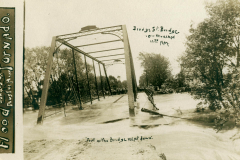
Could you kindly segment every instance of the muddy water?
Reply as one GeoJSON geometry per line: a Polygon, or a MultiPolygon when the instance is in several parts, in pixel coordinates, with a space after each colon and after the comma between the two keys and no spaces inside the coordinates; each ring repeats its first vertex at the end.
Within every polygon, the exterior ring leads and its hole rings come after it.
{"type": "MultiPolygon", "coordinates": [[[[164,153],[168,160],[193,160],[208,159],[217,160],[240,159],[240,135],[238,129],[216,133],[212,128],[195,124],[188,121],[179,119],[167,118],[169,125],[158,125],[147,127],[138,126],[130,127],[130,119],[126,119],[112,123],[107,123],[103,124],[97,123],[101,120],[107,120],[112,115],[122,117],[127,116],[127,96],[123,97],[113,104],[120,96],[108,97],[104,101],[96,102],[91,106],[85,106],[85,111],[67,110],[67,117],[64,117],[61,113],[49,118],[45,120],[43,126],[36,126],[35,124],[37,113],[33,112],[25,113],[24,118],[24,158],[27,160],[41,159],[52,160],[64,160],[81,159],[85,160],[120,159],[118,160],[129,159],[146,159],[153,160],[161,159],[160,155],[164,153]],[[110,142],[111,137],[113,139],[126,139],[121,142],[118,141],[110,142]],[[140,137],[151,137],[151,139],[140,140],[140,137]],[[128,138],[132,139],[139,137],[137,141],[128,141],[128,138]],[[87,138],[91,139],[95,138],[95,141],[87,142],[87,138]]],[[[184,114],[188,114],[187,110],[195,108],[196,101],[192,99],[190,95],[184,94],[172,94],[170,95],[158,95],[154,97],[157,106],[160,112],[171,115],[178,114],[175,109],[180,108],[184,114]]],[[[140,107],[148,105],[144,100],[143,95],[139,94],[140,107]]]]}

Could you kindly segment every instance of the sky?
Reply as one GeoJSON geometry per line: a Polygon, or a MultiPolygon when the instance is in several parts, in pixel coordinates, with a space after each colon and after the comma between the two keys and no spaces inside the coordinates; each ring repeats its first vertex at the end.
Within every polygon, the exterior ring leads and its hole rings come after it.
{"type": "MultiPolygon", "coordinates": [[[[77,32],[84,26],[95,25],[100,28],[119,25],[126,25],[131,49],[133,57],[137,81],[138,82],[143,70],[138,59],[139,52],[157,53],[166,57],[170,60],[173,75],[177,74],[180,70],[180,66],[176,60],[185,50],[184,42],[186,41],[186,37],[189,33],[190,24],[193,22],[197,24],[207,18],[207,14],[205,10],[205,0],[124,0],[90,0],[86,1],[80,0],[50,0],[25,0],[26,4],[26,36],[25,45],[30,48],[38,46],[50,46],[52,37],[59,35],[77,32]],[[155,39],[146,37],[149,33],[133,30],[135,26],[141,28],[163,27],[167,29],[177,30],[178,34],[175,34],[175,39],[167,39],[159,38],[159,41],[167,41],[170,45],[160,45],[160,43],[151,43],[149,39],[155,39]]],[[[116,77],[120,76],[122,81],[126,79],[125,66],[122,64],[107,66],[107,73],[116,77]]],[[[150,33],[150,35],[160,34],[160,31],[150,33]]]]}

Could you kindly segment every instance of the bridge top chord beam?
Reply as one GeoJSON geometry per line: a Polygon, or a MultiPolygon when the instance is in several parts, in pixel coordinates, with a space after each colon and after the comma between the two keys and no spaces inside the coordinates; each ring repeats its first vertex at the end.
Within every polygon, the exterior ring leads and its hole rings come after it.
{"type": "Polygon", "coordinates": [[[102,62],[105,61],[110,61],[115,60],[124,59],[126,58],[117,58],[119,59],[114,59],[102,60],[102,62]]]}
{"type": "Polygon", "coordinates": [[[101,44],[114,42],[121,41],[120,39],[116,39],[118,40],[107,41],[96,43],[88,44],[77,46],[74,47],[83,47],[88,46],[101,44]]]}
{"type": "MultiPolygon", "coordinates": [[[[105,43],[109,43],[113,42],[122,41],[123,43],[123,30],[122,25],[118,25],[118,26],[107,27],[103,28],[97,28],[86,30],[81,31],[79,32],[62,35],[56,36],[56,42],[62,43],[58,46],[60,47],[63,44],[68,47],[69,47],[82,54],[97,62],[101,64],[106,64],[102,61],[109,61],[109,60],[101,60],[97,59],[100,58],[114,56],[121,55],[119,54],[113,55],[109,55],[99,56],[95,57],[90,55],[92,53],[96,53],[108,51],[124,49],[125,48],[115,48],[102,50],[94,51],[88,53],[78,48],[80,47],[96,45],[105,43]],[[73,45],[70,41],[78,38],[79,37],[91,35],[93,34],[111,34],[116,36],[120,39],[118,39],[108,41],[100,42],[96,43],[79,45],[80,46],[73,45]]],[[[118,59],[114,59],[112,60],[116,60],[118,59]]]]}
{"type": "Polygon", "coordinates": [[[67,39],[76,38],[80,37],[85,36],[96,34],[100,34],[106,32],[111,32],[120,31],[122,30],[122,26],[120,25],[116,26],[115,26],[103,28],[99,28],[90,30],[77,32],[73,33],[67,34],[56,36],[56,38],[57,40],[62,39],[62,40],[67,39]]]}
{"type": "Polygon", "coordinates": [[[114,49],[102,50],[92,52],[88,52],[88,54],[96,53],[109,51],[116,50],[125,49],[123,48],[112,48],[114,49]]]}
{"type": "Polygon", "coordinates": [[[108,57],[117,56],[124,55],[124,53],[120,54],[114,54],[105,56],[93,57],[96,58],[101,58],[108,57]]]}

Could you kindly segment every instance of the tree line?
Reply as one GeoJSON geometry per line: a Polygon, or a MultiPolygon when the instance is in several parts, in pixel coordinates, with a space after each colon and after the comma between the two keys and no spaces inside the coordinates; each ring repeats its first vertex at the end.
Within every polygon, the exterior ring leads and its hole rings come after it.
{"type": "Polygon", "coordinates": [[[170,93],[177,92],[186,91],[188,87],[187,83],[185,83],[185,79],[184,75],[182,71],[176,75],[174,77],[171,72],[172,71],[169,60],[165,57],[160,54],[154,53],[140,53],[138,58],[141,62],[141,65],[144,69],[143,73],[140,77],[139,82],[139,87],[141,88],[145,88],[149,86],[153,86],[154,87],[156,92],[159,93],[165,94],[166,93],[170,93]]]}
{"type": "MultiPolygon", "coordinates": [[[[103,68],[101,68],[101,73],[102,77],[96,75],[97,84],[96,84],[94,72],[93,63],[87,63],[87,70],[86,70],[84,58],[83,56],[76,52],[74,54],[74,60],[72,50],[65,48],[63,49],[58,49],[54,55],[49,84],[48,94],[47,101],[47,105],[54,105],[60,103],[66,102],[72,100],[75,104],[77,100],[77,96],[78,88],[80,93],[82,102],[86,102],[90,100],[89,94],[91,94],[92,98],[95,99],[97,98],[97,90],[96,85],[98,86],[98,92],[99,96],[108,95],[110,91],[109,90],[103,68]],[[74,64],[75,62],[77,78],[75,74],[75,69],[74,64]],[[88,87],[88,81],[89,82],[90,90],[88,87]],[[88,72],[88,80],[87,82],[87,74],[88,72]]],[[[42,46],[43,47],[26,48],[25,52],[24,65],[24,103],[25,107],[33,105],[34,109],[38,109],[42,91],[43,83],[44,78],[47,67],[48,57],[50,51],[50,47],[42,46]]],[[[126,85],[126,81],[121,82],[119,78],[118,79],[110,75],[109,78],[108,76],[113,95],[114,94],[126,93],[127,86],[126,85]]],[[[96,70],[100,69],[99,68],[98,64],[94,62],[96,70]]]]}
{"type": "Polygon", "coordinates": [[[239,68],[240,52],[239,48],[240,42],[240,0],[219,0],[215,3],[209,3],[206,5],[206,9],[209,16],[202,22],[198,24],[195,28],[191,24],[190,29],[191,36],[190,34],[187,38],[185,54],[180,59],[182,64],[192,81],[190,85],[192,89],[192,93],[196,99],[201,99],[204,101],[200,104],[206,104],[210,109],[214,110],[223,108],[228,109],[239,110],[239,68]]]}
{"type": "Polygon", "coordinates": [[[178,60],[181,66],[181,72],[176,77],[172,78],[169,67],[169,61],[159,54],[140,53],[139,59],[143,62],[141,64],[144,68],[144,72],[140,78],[140,86],[147,86],[147,83],[163,88],[172,84],[182,86],[188,87],[193,97],[202,101],[196,106],[199,108],[208,108],[214,111],[223,110],[222,114],[218,116],[217,124],[218,122],[222,125],[232,118],[237,124],[240,119],[239,115],[240,111],[240,79],[239,75],[240,69],[240,0],[218,0],[214,3],[206,3],[205,7],[208,14],[208,17],[198,24],[192,23],[189,30],[190,34],[186,38],[186,44],[185,42],[186,49],[185,51],[178,60]],[[173,81],[178,82],[179,83],[168,83],[173,81]]]}

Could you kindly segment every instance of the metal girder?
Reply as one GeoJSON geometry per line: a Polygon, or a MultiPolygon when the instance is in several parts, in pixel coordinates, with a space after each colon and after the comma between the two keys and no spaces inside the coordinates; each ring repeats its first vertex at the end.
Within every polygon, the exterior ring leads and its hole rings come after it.
{"type": "Polygon", "coordinates": [[[62,39],[62,40],[71,38],[75,38],[79,37],[86,36],[94,34],[101,34],[103,32],[112,32],[122,30],[122,26],[120,25],[116,26],[115,26],[103,28],[99,28],[91,30],[84,31],[80,32],[70,33],[71,34],[60,35],[56,37],[58,39],[56,40],[62,39]]]}
{"type": "Polygon", "coordinates": [[[103,32],[100,34],[110,34],[116,36],[120,39],[121,39],[122,43],[123,42],[123,38],[121,37],[117,34],[115,34],[111,32],[103,32]]]}
{"type": "Polygon", "coordinates": [[[82,104],[81,99],[81,93],[80,92],[78,78],[77,73],[75,60],[75,56],[74,49],[72,49],[73,59],[74,68],[76,81],[77,86],[77,90],[79,102],[80,104],[78,105],[80,105],[79,109],[82,110],[82,106],[81,102],[82,104]]]}
{"type": "Polygon", "coordinates": [[[101,58],[114,56],[124,55],[124,53],[120,54],[117,54],[105,56],[95,57],[96,58],[101,58]]]}
{"type": "Polygon", "coordinates": [[[84,55],[98,62],[99,63],[104,64],[102,62],[90,55],[83,51],[78,48],[77,48],[71,44],[63,40],[56,40],[61,43],[62,43],[67,46],[71,48],[84,55]]]}
{"type": "Polygon", "coordinates": [[[53,62],[52,63],[53,59],[53,53],[55,52],[56,42],[56,37],[53,37],[52,39],[51,48],[48,59],[48,63],[46,69],[47,67],[45,74],[44,82],[42,92],[40,105],[38,115],[37,124],[42,124],[43,122],[44,115],[45,111],[45,104],[46,106],[48,92],[49,82],[51,71],[52,66],[53,62]]]}
{"type": "Polygon", "coordinates": [[[112,59],[106,60],[102,60],[102,62],[105,61],[117,60],[122,59],[126,59],[124,58],[120,58],[116,59],[112,59]]]}
{"type": "Polygon", "coordinates": [[[120,39],[116,40],[102,42],[89,44],[77,46],[74,47],[81,47],[88,46],[101,44],[114,42],[121,41],[120,39]]]}
{"type": "Polygon", "coordinates": [[[102,52],[116,50],[123,49],[125,48],[117,48],[113,49],[103,50],[98,51],[90,52],[87,53],[89,54],[102,52]]]}
{"type": "Polygon", "coordinates": [[[132,81],[133,83],[132,77],[133,79],[132,70],[131,57],[130,52],[131,52],[130,50],[128,38],[126,26],[124,25],[122,26],[123,32],[124,48],[125,58],[126,74],[127,79],[128,95],[129,112],[129,116],[131,117],[135,116],[134,107],[134,96],[133,85],[132,81]]]}
{"type": "Polygon", "coordinates": [[[105,100],[105,95],[104,91],[105,89],[103,87],[102,77],[101,72],[101,68],[99,63],[98,62],[99,68],[100,77],[101,83],[102,93],[105,100]]]}
{"type": "Polygon", "coordinates": [[[97,82],[96,73],[95,69],[94,60],[92,60],[93,64],[94,74],[95,80],[95,84],[97,92],[98,100],[100,100],[99,97],[98,86],[97,82]]]}
{"type": "Polygon", "coordinates": [[[134,66],[133,59],[130,46],[129,43],[129,39],[127,39],[128,41],[128,45],[129,49],[130,53],[129,51],[131,66],[132,78],[133,87],[134,95],[134,101],[136,101],[137,97],[137,83],[136,79],[134,66]]]}
{"type": "Polygon", "coordinates": [[[92,105],[92,99],[90,86],[89,81],[88,73],[88,69],[86,60],[86,56],[84,56],[85,62],[86,73],[88,85],[89,94],[91,103],[92,105]]]}
{"type": "Polygon", "coordinates": [[[103,67],[105,74],[108,86],[110,94],[111,95],[112,95],[111,88],[107,74],[106,69],[104,64],[103,67]]]}
{"type": "MultiPolygon", "coordinates": [[[[134,101],[136,100],[137,90],[137,86],[135,73],[132,54],[131,51],[128,38],[126,26],[122,24],[121,26],[117,26],[102,28],[93,29],[79,32],[56,36],[57,37],[53,37],[47,67],[45,74],[44,82],[41,99],[41,102],[38,115],[37,124],[41,124],[43,122],[45,107],[47,99],[47,95],[48,91],[50,75],[53,62],[53,55],[59,47],[63,44],[69,47],[73,50],[73,54],[74,56],[74,51],[78,52],[84,55],[86,69],[87,79],[88,81],[88,73],[87,68],[86,57],[92,59],[93,63],[95,77],[96,87],[98,91],[94,62],[94,61],[98,62],[100,75],[101,85],[103,96],[105,98],[104,92],[106,87],[103,88],[103,86],[100,63],[101,65],[102,63],[110,93],[111,95],[111,88],[108,77],[104,61],[111,61],[116,60],[125,59],[126,70],[128,90],[128,96],[129,114],[131,117],[134,116],[134,101]],[[68,41],[84,36],[92,35],[94,34],[111,34],[116,36],[120,39],[116,40],[108,41],[78,46],[75,46],[69,43],[68,41]],[[96,51],[87,53],[76,47],[90,46],[94,45],[113,42],[117,41],[122,41],[125,48],[118,48],[96,51]],[[99,60],[97,58],[109,57],[111,56],[124,55],[122,54],[118,54],[98,57],[94,57],[88,54],[108,51],[117,50],[119,49],[124,49],[125,58],[99,60]],[[62,43],[56,49],[56,42],[62,43]]],[[[88,87],[90,95],[90,99],[92,100],[90,89],[89,80],[88,83],[88,87]]],[[[81,104],[81,97],[80,102],[81,104]]],[[[99,94],[98,97],[99,100],[99,94]]]]}

